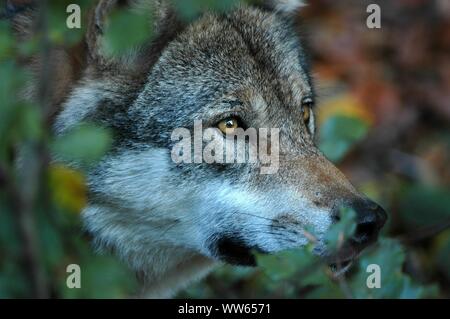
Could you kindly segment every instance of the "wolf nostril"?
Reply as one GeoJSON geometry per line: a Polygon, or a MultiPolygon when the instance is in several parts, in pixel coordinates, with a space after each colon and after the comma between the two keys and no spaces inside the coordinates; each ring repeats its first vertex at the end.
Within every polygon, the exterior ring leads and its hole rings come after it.
{"type": "Polygon", "coordinates": [[[365,222],[363,223],[358,223],[356,229],[353,239],[354,240],[358,243],[363,244],[371,242],[377,237],[379,228],[376,222],[365,222]]]}
{"type": "Polygon", "coordinates": [[[387,215],[385,211],[378,205],[373,202],[369,201],[361,201],[363,202],[358,202],[352,205],[355,210],[357,214],[357,224],[355,233],[352,239],[357,243],[363,245],[369,244],[373,242],[377,239],[379,232],[384,225],[387,219],[387,215]]]}

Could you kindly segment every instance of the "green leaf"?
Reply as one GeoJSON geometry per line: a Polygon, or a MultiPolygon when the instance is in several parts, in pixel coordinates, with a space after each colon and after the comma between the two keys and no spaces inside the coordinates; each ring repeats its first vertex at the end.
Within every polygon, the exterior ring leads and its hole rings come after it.
{"type": "Polygon", "coordinates": [[[61,235],[62,235],[54,225],[46,218],[42,217],[38,221],[38,226],[40,237],[40,246],[45,248],[43,256],[43,261],[50,272],[63,262],[64,252],[63,241],[61,235]]]}
{"type": "Polygon", "coordinates": [[[22,89],[23,86],[28,79],[28,73],[24,69],[19,67],[16,62],[10,59],[8,59],[0,62],[0,95],[2,99],[0,106],[0,110],[2,113],[7,111],[13,105],[17,103],[18,97],[18,90],[22,89]]]}
{"type": "Polygon", "coordinates": [[[436,287],[430,286],[422,286],[412,281],[409,276],[402,272],[402,267],[405,260],[405,254],[404,249],[399,242],[391,239],[384,238],[379,240],[377,247],[360,258],[359,263],[360,270],[355,277],[353,277],[350,283],[353,292],[356,298],[422,298],[429,297],[436,293],[436,287]],[[381,272],[381,283],[380,288],[367,288],[366,281],[370,273],[366,272],[367,267],[372,264],[379,265],[381,272]]]}
{"type": "Polygon", "coordinates": [[[66,11],[67,6],[75,2],[69,0],[61,0],[57,1],[51,1],[48,6],[47,16],[48,22],[48,31],[50,40],[57,45],[70,46],[74,45],[82,40],[86,27],[87,20],[82,17],[86,17],[92,4],[92,1],[84,0],[77,0],[76,4],[80,6],[81,12],[81,28],[67,28],[67,19],[70,15],[66,11]]]}
{"type": "Polygon", "coordinates": [[[329,249],[333,250],[337,249],[339,244],[341,244],[346,240],[351,237],[354,233],[356,228],[356,221],[355,223],[356,213],[352,209],[344,207],[340,209],[340,219],[338,223],[333,224],[327,232],[325,238],[327,245],[329,249]]]}
{"type": "Polygon", "coordinates": [[[0,200],[0,205],[0,261],[3,256],[7,255],[9,259],[15,259],[20,257],[22,253],[21,249],[20,240],[18,232],[18,226],[15,221],[13,217],[15,215],[9,208],[4,200],[0,200]]]}
{"type": "Polygon", "coordinates": [[[69,263],[74,263],[80,265],[81,275],[81,288],[77,289],[69,289],[66,285],[66,276],[67,274],[65,269],[66,265],[60,270],[62,275],[58,281],[63,298],[128,298],[137,293],[137,283],[133,274],[125,265],[117,261],[117,258],[105,255],[86,255],[83,259],[79,260],[72,259],[69,263]]]}
{"type": "Polygon", "coordinates": [[[151,17],[150,13],[146,14],[142,12],[138,12],[122,10],[115,10],[111,15],[102,42],[103,48],[107,56],[120,56],[138,46],[143,44],[152,37],[151,17]]]}
{"type": "Polygon", "coordinates": [[[291,277],[298,271],[303,267],[307,265],[312,259],[306,256],[299,250],[289,250],[274,254],[256,254],[258,267],[261,267],[270,278],[276,281],[287,279],[291,277]]]}
{"type": "Polygon", "coordinates": [[[0,60],[6,57],[10,56],[13,51],[13,44],[14,42],[10,26],[8,22],[3,20],[4,21],[0,20],[0,60]]]}
{"type": "Polygon", "coordinates": [[[89,164],[100,159],[108,150],[112,144],[112,140],[110,132],[103,128],[89,124],[82,124],[69,131],[69,132],[57,138],[52,145],[52,150],[55,154],[58,157],[65,161],[73,162],[83,164],[89,164]]]}
{"type": "Polygon", "coordinates": [[[338,116],[334,116],[327,119],[321,128],[319,134],[319,147],[330,160],[334,162],[340,161],[356,143],[362,140],[367,134],[369,128],[367,123],[360,119],[359,118],[339,115],[338,116]]]}
{"type": "Polygon", "coordinates": [[[17,44],[17,50],[19,54],[26,57],[30,57],[31,56],[37,52],[39,48],[39,44],[41,40],[39,36],[35,36],[29,39],[27,39],[23,41],[19,41],[17,44]]]}
{"type": "Polygon", "coordinates": [[[6,260],[0,264],[0,299],[9,298],[24,298],[29,297],[31,289],[30,284],[26,276],[21,267],[18,267],[18,260],[6,260]]]}

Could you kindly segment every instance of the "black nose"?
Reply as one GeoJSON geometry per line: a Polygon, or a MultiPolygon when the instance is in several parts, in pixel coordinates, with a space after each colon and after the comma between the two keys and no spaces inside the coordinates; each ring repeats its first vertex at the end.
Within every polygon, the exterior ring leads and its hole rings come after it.
{"type": "Polygon", "coordinates": [[[350,206],[356,213],[356,230],[354,235],[352,239],[356,244],[365,246],[370,244],[377,240],[378,234],[381,229],[384,225],[387,219],[387,215],[383,208],[382,208],[377,204],[369,200],[360,200],[353,202],[350,206]]]}

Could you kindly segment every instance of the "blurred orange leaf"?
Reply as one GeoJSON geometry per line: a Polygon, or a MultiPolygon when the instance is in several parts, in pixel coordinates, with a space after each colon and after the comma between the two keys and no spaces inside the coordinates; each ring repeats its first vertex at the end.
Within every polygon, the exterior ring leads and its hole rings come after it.
{"type": "Polygon", "coordinates": [[[87,194],[85,180],[84,176],[79,172],[77,171],[62,165],[51,165],[49,172],[49,181],[53,199],[56,204],[62,208],[70,212],[79,213],[85,206],[87,202],[87,194]]]}
{"type": "Polygon", "coordinates": [[[356,98],[349,94],[341,94],[326,100],[321,103],[318,109],[317,120],[319,126],[325,122],[328,118],[332,116],[341,115],[351,117],[355,117],[363,121],[370,126],[374,123],[374,117],[372,113],[356,98]]]}

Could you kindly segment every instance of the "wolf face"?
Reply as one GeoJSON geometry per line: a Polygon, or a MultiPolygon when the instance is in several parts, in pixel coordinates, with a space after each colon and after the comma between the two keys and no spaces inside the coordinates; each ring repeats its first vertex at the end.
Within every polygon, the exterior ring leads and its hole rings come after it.
{"type": "MultiPolygon", "coordinates": [[[[149,48],[141,51],[134,60],[104,64],[100,67],[88,58],[82,77],[72,85],[55,122],[55,130],[59,135],[82,121],[94,121],[114,130],[115,141],[113,150],[88,172],[89,204],[83,214],[86,227],[99,246],[113,249],[136,270],[145,272],[152,285],[164,285],[161,278],[172,276],[191,260],[196,266],[189,276],[200,273],[199,261],[223,261],[234,264],[254,265],[253,250],[269,253],[305,245],[309,241],[304,229],[314,229],[315,251],[320,255],[329,256],[323,237],[331,225],[339,219],[339,209],[344,206],[353,208],[357,214],[357,230],[348,244],[343,261],[351,260],[366,246],[375,240],[386,219],[386,214],[379,206],[358,193],[341,172],[326,159],[314,144],[314,90],[305,53],[289,14],[289,1],[281,1],[270,9],[240,7],[227,14],[206,14],[189,25],[183,25],[164,7],[166,22],[159,26],[160,35],[149,48]],[[201,120],[204,127],[216,127],[222,120],[234,120],[243,128],[279,128],[279,168],[275,174],[260,174],[261,163],[226,164],[214,163],[175,163],[171,158],[172,132],[181,126],[192,131],[194,121],[201,120]]],[[[217,129],[218,138],[224,138],[217,129]]]]}

